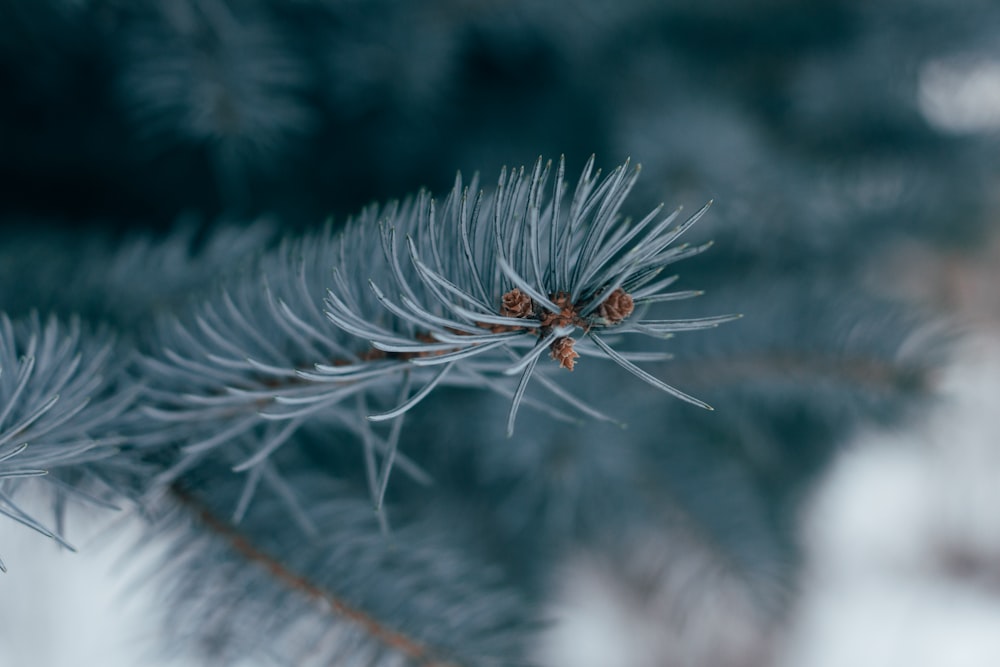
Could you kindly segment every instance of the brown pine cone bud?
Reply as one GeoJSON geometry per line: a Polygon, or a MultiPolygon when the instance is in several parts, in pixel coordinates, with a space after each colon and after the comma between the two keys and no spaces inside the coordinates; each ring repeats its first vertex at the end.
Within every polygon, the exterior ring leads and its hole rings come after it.
{"type": "Polygon", "coordinates": [[[616,324],[622,321],[630,315],[634,310],[634,302],[631,296],[622,288],[617,288],[608,296],[598,308],[598,312],[601,318],[605,320],[608,324],[616,324]]]}
{"type": "Polygon", "coordinates": [[[539,319],[544,331],[556,327],[563,327],[576,325],[581,323],[576,306],[570,300],[569,294],[565,292],[560,292],[549,295],[552,302],[561,308],[557,314],[544,309],[539,319]]]}
{"type": "Polygon", "coordinates": [[[534,303],[530,296],[522,292],[518,288],[514,288],[503,295],[501,308],[500,312],[502,316],[517,318],[528,318],[533,315],[534,307],[534,303]]]}
{"type": "Polygon", "coordinates": [[[574,349],[574,339],[567,337],[559,337],[550,345],[551,357],[559,362],[560,367],[573,371],[576,359],[580,356],[574,349]]]}

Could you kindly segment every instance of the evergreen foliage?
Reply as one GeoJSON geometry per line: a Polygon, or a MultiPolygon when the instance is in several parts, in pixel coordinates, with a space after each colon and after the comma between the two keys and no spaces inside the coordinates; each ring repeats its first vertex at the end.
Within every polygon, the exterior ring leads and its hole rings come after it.
{"type": "Polygon", "coordinates": [[[794,590],[799,560],[795,527],[804,497],[843,442],[865,426],[899,424],[928,403],[949,344],[940,326],[867,280],[875,261],[902,242],[960,250],[982,237],[994,171],[994,135],[965,136],[935,123],[920,106],[928,69],[976,50],[1000,18],[994,6],[976,7],[975,20],[933,3],[825,1],[799,5],[586,0],[570,9],[558,3],[157,0],[9,1],[0,5],[0,84],[13,91],[0,116],[0,514],[70,546],[62,520],[66,501],[109,513],[131,506],[169,546],[160,574],[165,645],[215,664],[532,665],[558,568],[581,550],[624,564],[622,577],[645,577],[632,548],[653,543],[695,609],[722,580],[766,628],[781,620],[794,590]],[[54,516],[31,516],[18,504],[26,479],[38,477],[51,493],[54,516]],[[626,161],[606,172],[597,167],[610,157],[626,161]]]}

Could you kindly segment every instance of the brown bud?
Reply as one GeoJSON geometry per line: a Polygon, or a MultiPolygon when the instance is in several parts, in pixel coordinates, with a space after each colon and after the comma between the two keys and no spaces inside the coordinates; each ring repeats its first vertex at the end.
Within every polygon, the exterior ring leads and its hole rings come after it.
{"type": "Polygon", "coordinates": [[[556,327],[564,327],[582,324],[576,307],[570,300],[570,295],[565,292],[560,292],[549,295],[552,302],[561,308],[557,314],[547,310],[543,311],[539,319],[544,331],[556,327]]]}
{"type": "Polygon", "coordinates": [[[518,288],[514,288],[502,296],[501,315],[505,317],[522,318],[528,318],[532,316],[534,308],[534,304],[530,296],[522,292],[518,288]]]}
{"type": "Polygon", "coordinates": [[[559,337],[550,345],[551,357],[559,362],[560,366],[573,372],[576,359],[580,356],[574,349],[574,339],[567,337],[559,337]]]}
{"type": "Polygon", "coordinates": [[[599,316],[610,324],[616,324],[627,318],[634,310],[634,302],[631,296],[622,288],[617,288],[602,302],[598,309],[599,316]]]}

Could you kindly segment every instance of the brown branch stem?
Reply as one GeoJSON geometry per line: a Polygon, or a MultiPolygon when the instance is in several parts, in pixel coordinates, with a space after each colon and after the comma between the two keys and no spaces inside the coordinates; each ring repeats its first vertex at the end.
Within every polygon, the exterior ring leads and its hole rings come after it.
{"type": "Polygon", "coordinates": [[[326,605],[332,612],[360,628],[373,639],[407,657],[420,667],[456,667],[455,663],[442,659],[437,652],[402,633],[387,626],[371,615],[356,608],[298,573],[291,570],[278,560],[258,548],[230,524],[217,516],[195,496],[177,483],[171,486],[171,493],[195,515],[197,519],[214,533],[226,541],[233,550],[248,561],[263,568],[273,576],[274,580],[308,598],[326,605]]]}

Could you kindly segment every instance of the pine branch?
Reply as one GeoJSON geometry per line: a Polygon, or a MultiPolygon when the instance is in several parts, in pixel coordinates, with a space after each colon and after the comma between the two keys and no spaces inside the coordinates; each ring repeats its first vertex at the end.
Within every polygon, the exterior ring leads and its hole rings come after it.
{"type": "Polygon", "coordinates": [[[639,172],[624,165],[602,180],[590,160],[569,202],[562,162],[546,196],[552,168],[539,160],[531,171],[504,172],[496,190],[488,197],[463,186],[460,177],[440,209],[429,194],[368,210],[337,233],[331,227],[283,245],[223,284],[214,297],[198,302],[188,314],[164,319],[144,365],[149,384],[145,413],[165,425],[141,439],[145,449],[180,444],[179,457],[158,479],[165,484],[214,454],[244,473],[263,463],[310,420],[346,426],[369,447],[368,466],[374,504],[380,506],[393,462],[405,462],[397,448],[399,423],[376,434],[357,417],[358,400],[370,410],[369,422],[399,420],[437,387],[480,387],[512,398],[507,422],[509,432],[533,375],[549,391],[589,415],[601,415],[534,369],[546,351],[570,371],[579,354],[605,356],[663,391],[703,407],[707,406],[638,368],[631,359],[657,359],[663,353],[635,356],[614,350],[610,334],[638,333],[661,338],[674,331],[715,327],[732,316],[669,321],[641,319],[647,305],[695,296],[697,291],[667,292],[675,278],[661,276],[665,267],[705,248],[672,245],[706,210],[677,225],[677,213],[661,218],[659,207],[638,221],[621,218],[620,209],[639,172]],[[242,440],[253,445],[253,453],[240,459],[229,444],[242,440]],[[572,335],[583,333],[578,352],[572,335]],[[520,374],[515,385],[505,377],[520,374]]]}
{"type": "Polygon", "coordinates": [[[466,546],[469,535],[460,521],[414,516],[396,526],[391,535],[384,535],[370,508],[350,489],[325,476],[301,471],[290,474],[294,489],[319,532],[309,539],[285,520],[284,501],[271,494],[258,494],[238,528],[221,518],[241,488],[224,470],[202,468],[199,474],[171,488],[183,511],[160,520],[153,529],[174,533],[174,547],[165,554],[161,581],[168,598],[168,627],[182,647],[199,646],[215,664],[229,664],[250,655],[268,657],[277,664],[316,665],[359,660],[375,665],[525,665],[525,636],[532,626],[532,613],[498,568],[466,546]]]}
{"type": "Polygon", "coordinates": [[[401,634],[383,625],[377,620],[366,613],[355,608],[311,582],[303,576],[290,570],[280,561],[259,550],[244,536],[235,530],[232,525],[214,515],[179,485],[175,485],[172,490],[174,496],[193,511],[198,521],[229,544],[234,551],[248,562],[266,569],[276,582],[317,602],[328,606],[332,614],[360,627],[362,631],[376,642],[401,654],[419,666],[444,665],[432,657],[428,648],[401,634]]]}
{"type": "Polygon", "coordinates": [[[56,521],[62,525],[61,498],[67,495],[106,505],[107,501],[87,494],[84,488],[95,480],[107,481],[107,472],[121,469],[117,461],[94,465],[115,457],[127,439],[121,431],[138,393],[136,385],[125,374],[121,351],[107,330],[87,331],[76,318],[66,325],[51,317],[43,325],[37,314],[13,322],[5,315],[0,315],[0,513],[70,547],[59,535],[20,508],[14,497],[20,482],[27,477],[47,476],[56,491],[56,521]]]}
{"type": "MultiPolygon", "coordinates": [[[[406,223],[384,223],[381,233],[386,279],[373,278],[370,287],[377,303],[338,273],[327,301],[330,320],[346,331],[369,341],[382,352],[409,355],[411,365],[442,368],[442,374],[456,365],[488,375],[521,375],[508,418],[508,434],[512,432],[520,401],[542,354],[548,351],[561,367],[572,371],[579,356],[573,336],[582,333],[581,347],[602,354],[656,388],[701,407],[709,406],[643,371],[607,343],[605,334],[639,333],[660,337],[675,331],[714,327],[736,316],[683,320],[646,320],[631,316],[638,306],[691,296],[696,292],[664,293],[674,279],[660,275],[668,265],[706,249],[670,245],[703,215],[707,206],[683,223],[673,226],[678,213],[659,218],[659,207],[638,221],[620,219],[620,208],[639,174],[624,164],[602,181],[589,161],[567,207],[564,163],[560,162],[549,199],[545,194],[552,166],[539,160],[531,171],[503,172],[494,195],[485,202],[457,181],[439,216],[434,200],[422,195],[406,223]],[[400,258],[399,243],[405,243],[407,256],[400,258]]],[[[317,378],[338,373],[335,369],[318,368],[317,378]]]]}

